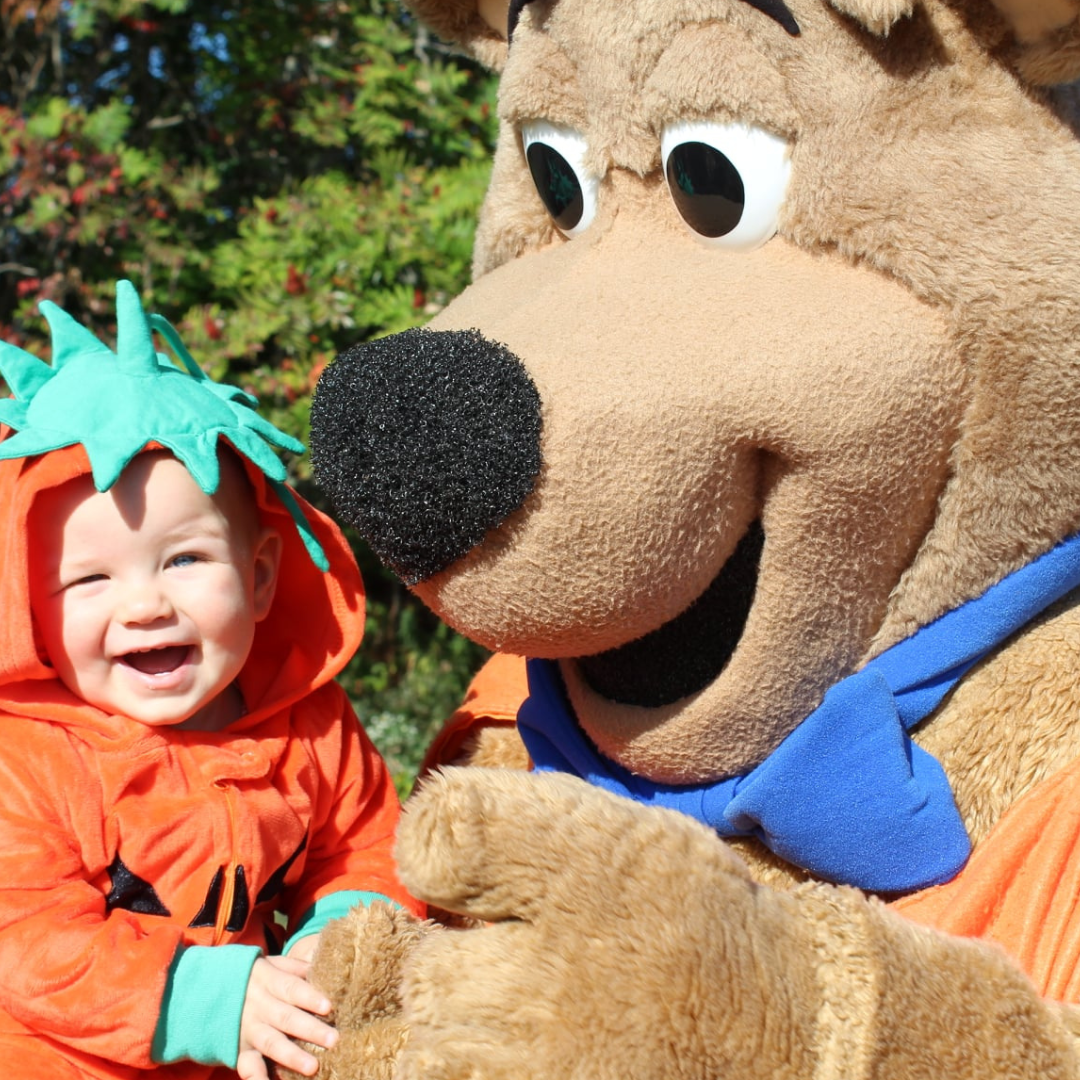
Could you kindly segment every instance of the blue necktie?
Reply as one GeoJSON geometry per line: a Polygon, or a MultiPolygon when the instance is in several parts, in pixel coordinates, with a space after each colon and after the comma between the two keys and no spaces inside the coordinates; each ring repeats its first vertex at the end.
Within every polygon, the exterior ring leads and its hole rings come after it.
{"type": "Polygon", "coordinates": [[[965,673],[1018,629],[1080,584],[1080,533],[995,584],[981,596],[953,610],[867,663],[862,669],[831,687],[818,707],[761,764],[744,775],[699,785],[681,786],[658,784],[635,775],[599,754],[572,718],[556,663],[528,661],[529,696],[519,711],[518,727],[537,769],[569,772],[616,793],[641,802],[677,809],[714,828],[721,836],[755,836],[776,854],[821,878],[877,892],[909,892],[950,880],[966,862],[971,846],[946,777],[938,761],[912,742],[907,732],[931,713],[965,673]]]}

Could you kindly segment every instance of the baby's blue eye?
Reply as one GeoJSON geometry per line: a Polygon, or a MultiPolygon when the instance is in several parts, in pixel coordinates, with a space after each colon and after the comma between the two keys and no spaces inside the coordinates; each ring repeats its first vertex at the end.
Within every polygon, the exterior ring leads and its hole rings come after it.
{"type": "Polygon", "coordinates": [[[197,563],[199,560],[198,556],[191,554],[183,554],[176,557],[172,560],[172,565],[183,568],[197,563]]]}

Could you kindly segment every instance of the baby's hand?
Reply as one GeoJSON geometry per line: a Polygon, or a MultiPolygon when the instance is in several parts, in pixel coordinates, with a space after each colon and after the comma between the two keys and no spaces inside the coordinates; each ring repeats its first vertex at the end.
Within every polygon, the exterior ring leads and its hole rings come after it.
{"type": "Polygon", "coordinates": [[[316,1017],[330,1012],[331,1002],[307,981],[308,963],[289,957],[260,957],[254,964],[249,980],[241,1019],[239,1053],[236,1069],[241,1080],[270,1080],[264,1057],[306,1076],[314,1075],[318,1068],[318,1060],[291,1040],[300,1039],[328,1049],[337,1041],[337,1031],[316,1017]]]}
{"type": "Polygon", "coordinates": [[[304,962],[311,962],[320,939],[320,934],[311,934],[298,939],[289,950],[286,955],[290,958],[304,962]]]}

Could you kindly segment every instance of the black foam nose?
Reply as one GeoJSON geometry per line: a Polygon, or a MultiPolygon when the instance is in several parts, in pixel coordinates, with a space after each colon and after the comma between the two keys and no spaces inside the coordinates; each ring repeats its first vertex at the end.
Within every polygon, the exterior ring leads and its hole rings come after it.
{"type": "Polygon", "coordinates": [[[540,468],[540,396],[520,360],[503,346],[485,339],[478,331],[409,331],[355,347],[341,354],[323,373],[315,390],[311,414],[311,451],[315,478],[342,518],[358,530],[382,561],[411,585],[450,566],[483,540],[486,533],[503,522],[528,497],[540,468]]]}

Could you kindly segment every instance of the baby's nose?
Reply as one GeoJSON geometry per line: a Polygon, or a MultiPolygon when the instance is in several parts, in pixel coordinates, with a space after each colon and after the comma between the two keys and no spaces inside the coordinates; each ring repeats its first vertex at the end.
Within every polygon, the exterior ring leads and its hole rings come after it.
{"type": "Polygon", "coordinates": [[[159,584],[151,579],[141,579],[127,583],[124,589],[118,606],[117,617],[126,624],[138,625],[157,621],[170,616],[173,612],[172,605],[167,593],[159,584]]]}

